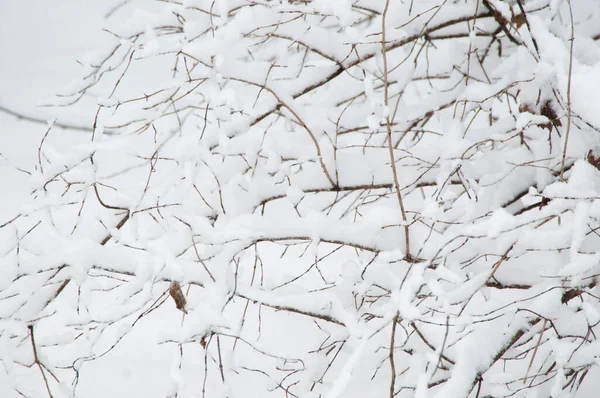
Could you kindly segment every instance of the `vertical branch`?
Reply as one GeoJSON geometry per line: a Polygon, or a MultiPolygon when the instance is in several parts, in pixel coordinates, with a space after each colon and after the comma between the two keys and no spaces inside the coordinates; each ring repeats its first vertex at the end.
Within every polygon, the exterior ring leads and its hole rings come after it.
{"type": "Polygon", "coordinates": [[[43,368],[38,356],[35,340],[34,333],[34,329],[33,325],[28,325],[28,328],[30,332],[30,338],[32,346],[34,357],[34,361],[35,363],[38,367],[40,371],[42,376],[48,393],[51,398],[53,398],[53,394],[51,392],[47,378],[43,370],[43,368]]]}
{"type": "Polygon", "coordinates": [[[386,0],[386,4],[382,16],[382,51],[384,72],[383,76],[384,86],[384,101],[386,120],[387,137],[389,154],[396,193],[401,212],[405,233],[405,251],[407,260],[411,260],[410,247],[409,227],[399,184],[392,141],[391,130],[391,122],[389,114],[389,93],[388,70],[387,60],[386,37],[386,19],[389,6],[389,0],[386,0]]]}
{"type": "Polygon", "coordinates": [[[220,343],[220,336],[217,335],[216,342],[217,340],[217,348],[219,360],[219,367],[221,378],[223,383],[225,383],[224,373],[223,369],[222,360],[221,348],[220,343]]]}
{"type": "MultiPolygon", "coordinates": [[[[470,68],[471,54],[473,50],[473,40],[471,37],[469,41],[469,46],[467,54],[467,69],[465,77],[465,87],[468,87],[470,75],[470,68]]],[[[471,32],[476,33],[476,28],[477,16],[479,9],[479,1],[476,1],[476,5],[475,10],[473,17],[473,21],[472,30],[467,21],[467,24],[471,32]]],[[[468,101],[464,101],[463,111],[461,116],[461,120],[463,119],[466,113],[466,109],[467,107],[468,101]]]]}
{"type": "MultiPolygon", "coordinates": [[[[203,338],[200,343],[205,350],[204,351],[204,376],[202,388],[202,398],[205,398],[206,390],[206,385],[208,377],[208,353],[207,344],[203,338]],[[202,342],[204,342],[204,345],[202,345],[202,342]]],[[[211,339],[210,337],[209,342],[209,344],[211,339]]]]}
{"type": "Polygon", "coordinates": [[[391,370],[390,393],[390,398],[394,397],[395,384],[396,378],[396,373],[394,357],[395,334],[396,330],[396,326],[399,318],[399,314],[397,312],[393,319],[392,324],[392,329],[390,342],[389,357],[391,370]]]}
{"type": "MultiPolygon", "coordinates": [[[[256,274],[258,262],[258,252],[256,242],[254,245],[254,263],[252,275],[250,283],[250,286],[253,286],[256,274]]],[[[246,300],[245,307],[241,318],[240,325],[239,334],[242,335],[242,330],[244,325],[247,312],[250,302],[250,300],[246,300]]],[[[236,347],[240,337],[236,337],[233,344],[232,349],[232,353],[235,352],[236,347]]]]}
{"type": "Polygon", "coordinates": [[[546,320],[545,318],[542,326],[542,330],[540,332],[538,340],[534,349],[532,357],[529,364],[526,372],[525,377],[523,381],[524,386],[527,382],[528,376],[536,356],[539,347],[541,343],[542,337],[546,327],[547,319],[546,320]]]}
{"type": "Polygon", "coordinates": [[[446,345],[448,336],[450,329],[450,317],[448,314],[446,317],[446,327],[444,337],[441,345],[439,350],[438,361],[430,379],[433,379],[438,369],[440,369],[442,365],[442,360],[444,356],[443,352],[446,345]]]}
{"type": "Polygon", "coordinates": [[[574,25],[573,14],[570,0],[567,0],[569,11],[570,17],[571,31],[570,46],[569,63],[569,67],[567,89],[567,129],[566,131],[563,149],[563,154],[561,164],[561,180],[564,180],[564,172],[567,148],[571,125],[571,117],[572,113],[571,106],[571,90],[572,76],[573,54],[574,32],[574,25]]]}

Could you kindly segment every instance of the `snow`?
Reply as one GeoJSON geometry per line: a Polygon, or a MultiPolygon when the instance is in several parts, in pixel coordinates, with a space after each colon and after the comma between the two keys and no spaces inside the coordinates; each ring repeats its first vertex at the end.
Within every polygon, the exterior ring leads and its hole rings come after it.
{"type": "Polygon", "coordinates": [[[520,23],[518,3],[487,1],[497,14],[478,2],[390,2],[386,20],[388,76],[384,76],[381,37],[385,1],[264,2],[187,0],[180,3],[115,1],[111,17],[103,18],[109,5],[77,6],[66,0],[49,7],[24,2],[0,8],[5,59],[0,76],[0,177],[4,181],[0,225],[0,397],[48,395],[31,347],[48,376],[52,396],[325,397],[388,396],[391,381],[389,349],[394,352],[395,392],[397,397],[468,397],[481,387],[480,396],[592,396],[598,385],[594,375],[600,348],[591,337],[598,332],[599,197],[598,78],[597,4],[587,0],[571,4],[576,21],[573,55],[568,2],[524,2],[529,25],[520,23]],[[168,291],[172,280],[181,283],[188,314],[180,312],[168,291]],[[386,118],[390,121],[394,170],[391,166],[386,118]],[[548,375],[523,385],[525,373],[548,375]],[[67,107],[35,107],[42,102],[67,107]],[[578,391],[569,380],[584,381],[578,391]]]}

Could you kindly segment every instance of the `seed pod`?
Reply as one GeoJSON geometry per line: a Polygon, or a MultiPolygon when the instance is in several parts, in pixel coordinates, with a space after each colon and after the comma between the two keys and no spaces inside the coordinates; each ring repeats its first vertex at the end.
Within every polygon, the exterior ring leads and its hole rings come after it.
{"type": "Polygon", "coordinates": [[[180,285],[177,281],[173,281],[170,286],[169,291],[170,295],[175,300],[176,308],[182,311],[187,314],[186,305],[186,299],[183,293],[180,285]]]}

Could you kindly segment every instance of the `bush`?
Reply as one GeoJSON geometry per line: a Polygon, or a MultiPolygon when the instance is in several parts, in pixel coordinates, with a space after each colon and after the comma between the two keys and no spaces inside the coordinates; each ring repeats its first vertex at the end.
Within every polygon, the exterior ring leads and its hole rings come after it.
{"type": "MultiPolygon", "coordinates": [[[[191,0],[161,3],[151,11],[136,11],[128,21],[111,29],[112,48],[86,60],[88,73],[70,95],[56,99],[62,106],[93,96],[98,107],[88,142],[61,152],[40,144],[30,207],[2,227],[2,361],[16,392],[40,387],[52,396],[78,395],[80,381],[103,374],[92,364],[109,358],[171,355],[171,375],[158,373],[156,396],[350,397],[355,396],[444,397],[573,396],[595,386],[588,373],[597,374],[598,301],[600,188],[596,69],[600,58],[595,28],[596,2],[540,1],[264,1],[260,2],[191,0]],[[31,378],[12,378],[15,367],[30,364],[31,378]]],[[[149,362],[139,370],[151,374],[149,362]]],[[[124,386],[122,378],[109,381],[124,386]]]]}

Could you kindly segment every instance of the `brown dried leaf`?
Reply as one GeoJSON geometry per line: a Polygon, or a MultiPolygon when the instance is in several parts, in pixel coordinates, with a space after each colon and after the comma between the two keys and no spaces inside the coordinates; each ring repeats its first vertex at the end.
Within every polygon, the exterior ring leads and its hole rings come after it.
{"type": "Polygon", "coordinates": [[[534,109],[534,106],[528,103],[521,103],[519,106],[519,112],[523,113],[528,112],[534,114],[536,113],[534,109]]]}
{"type": "Polygon", "coordinates": [[[511,24],[513,24],[516,28],[517,29],[521,27],[525,22],[525,18],[524,14],[515,14],[517,15],[513,15],[511,19],[511,24]]]}
{"type": "Polygon", "coordinates": [[[557,128],[563,126],[558,115],[554,109],[550,100],[545,100],[540,108],[539,113],[536,109],[536,106],[528,103],[521,103],[518,110],[522,113],[528,112],[534,114],[538,114],[544,116],[549,120],[547,123],[543,123],[537,124],[537,126],[551,131],[553,126],[557,128]]]}
{"type": "Polygon", "coordinates": [[[540,114],[548,118],[551,122],[553,124],[558,127],[562,126],[562,123],[556,112],[552,106],[551,101],[548,100],[543,103],[540,113],[540,114]]]}
{"type": "Polygon", "coordinates": [[[600,155],[599,157],[595,157],[593,154],[593,151],[590,149],[587,155],[587,159],[588,163],[589,163],[597,169],[600,170],[600,155]]]}
{"type": "Polygon", "coordinates": [[[173,281],[170,286],[169,291],[169,292],[171,296],[174,300],[177,308],[187,314],[186,305],[186,299],[183,293],[180,285],[177,281],[173,281]]]}
{"type": "Polygon", "coordinates": [[[570,300],[581,295],[583,291],[579,289],[572,289],[565,291],[562,296],[561,301],[564,304],[568,303],[570,300]]]}

